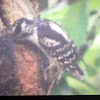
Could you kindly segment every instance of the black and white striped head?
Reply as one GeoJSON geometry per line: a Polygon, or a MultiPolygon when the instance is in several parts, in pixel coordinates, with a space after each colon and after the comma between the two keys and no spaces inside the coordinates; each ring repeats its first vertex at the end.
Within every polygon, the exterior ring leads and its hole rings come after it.
{"type": "Polygon", "coordinates": [[[26,18],[22,18],[18,20],[12,25],[12,32],[14,37],[16,38],[20,36],[21,37],[31,35],[33,32],[32,28],[34,24],[35,23],[31,20],[25,19],[26,18]]]}

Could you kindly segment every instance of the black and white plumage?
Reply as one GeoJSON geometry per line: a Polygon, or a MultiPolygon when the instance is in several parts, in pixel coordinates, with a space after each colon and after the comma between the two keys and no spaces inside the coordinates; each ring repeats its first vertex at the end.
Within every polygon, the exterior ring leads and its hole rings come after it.
{"type": "Polygon", "coordinates": [[[58,64],[64,67],[64,69],[65,69],[70,72],[75,76],[81,79],[83,78],[84,74],[83,70],[77,65],[77,62],[80,58],[79,52],[73,41],[72,41],[62,29],[60,26],[53,22],[49,20],[44,20],[40,22],[38,26],[38,31],[39,43],[41,46],[45,51],[48,55],[60,63],[58,64]]]}
{"type": "Polygon", "coordinates": [[[14,32],[13,36],[16,38],[17,37],[22,38],[31,34],[32,34],[31,30],[31,26],[32,28],[34,23],[32,20],[24,19],[26,18],[22,18],[16,21],[15,22],[12,26],[12,30],[11,30],[13,34],[14,32]],[[24,34],[23,35],[23,33],[24,33],[24,34]]]}
{"type": "MultiPolygon", "coordinates": [[[[45,20],[38,21],[34,26],[34,23],[32,21],[25,19],[21,19],[17,21],[17,23],[15,22],[12,28],[14,34],[20,34],[21,38],[24,38],[31,41],[44,52],[44,54],[48,57],[50,64],[47,69],[54,66],[58,66],[59,70],[59,71],[58,71],[60,75],[60,71],[61,72],[60,70],[65,71],[66,70],[70,72],[75,76],[80,79],[83,79],[84,73],[82,69],[78,66],[77,61],[81,58],[79,54],[79,52],[73,41],[67,36],[66,32],[64,32],[62,28],[54,22],[45,19],[45,20]],[[22,37],[23,36],[25,37],[22,37]]],[[[58,78],[59,76],[58,74],[58,78]]]]}

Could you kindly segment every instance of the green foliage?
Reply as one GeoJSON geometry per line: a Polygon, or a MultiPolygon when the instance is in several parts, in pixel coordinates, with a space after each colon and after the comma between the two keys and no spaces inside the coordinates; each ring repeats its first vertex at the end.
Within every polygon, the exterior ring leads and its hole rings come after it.
{"type": "Polygon", "coordinates": [[[100,0],[91,0],[90,5],[90,10],[92,11],[100,9],[100,0]]]}
{"type": "Polygon", "coordinates": [[[94,93],[94,95],[99,94],[97,89],[96,89],[92,87],[91,87],[90,83],[89,85],[85,83],[82,81],[80,81],[70,77],[67,77],[68,83],[68,85],[72,88],[77,90],[80,94],[85,95],[91,95],[89,94],[93,95],[94,93]],[[74,84],[73,85],[73,83],[74,83],[74,84]]]}
{"type": "MultiPolygon", "coordinates": [[[[67,31],[68,36],[73,40],[78,47],[80,47],[82,44],[87,42],[86,39],[88,31],[88,29],[95,23],[93,22],[89,23],[90,19],[90,13],[95,10],[99,10],[100,8],[100,0],[80,0],[76,2],[71,5],[68,5],[53,9],[46,11],[41,13],[41,17],[44,18],[46,18],[56,22],[66,30],[64,31],[67,31]]],[[[62,79],[59,84],[55,86],[55,87],[51,93],[52,94],[69,95],[82,95],[80,94],[87,95],[91,95],[100,94],[100,27],[98,27],[97,31],[96,29],[96,34],[93,36],[96,36],[94,40],[90,41],[89,40],[90,44],[88,49],[85,53],[83,57],[83,58],[87,64],[89,68],[86,68],[84,64],[81,62],[79,62],[79,66],[83,68],[85,72],[85,76],[83,81],[78,80],[73,77],[69,75],[65,72],[62,79]]]]}
{"type": "Polygon", "coordinates": [[[87,3],[87,0],[80,0],[80,2],[78,2],[70,6],[69,7],[67,12],[64,18],[65,20],[66,18],[66,22],[64,23],[69,34],[73,41],[74,39],[74,43],[75,42],[77,46],[79,46],[83,43],[85,39],[84,39],[87,33],[88,19],[87,3]]]}

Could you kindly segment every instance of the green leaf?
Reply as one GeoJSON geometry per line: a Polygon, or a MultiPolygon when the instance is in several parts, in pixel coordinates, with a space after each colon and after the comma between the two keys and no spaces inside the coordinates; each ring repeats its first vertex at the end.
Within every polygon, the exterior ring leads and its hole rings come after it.
{"type": "Polygon", "coordinates": [[[78,92],[80,93],[78,94],[85,95],[94,95],[99,94],[98,90],[97,90],[93,88],[87,84],[84,84],[84,81],[77,80],[73,78],[69,77],[67,77],[67,82],[70,87],[74,89],[78,92]],[[74,83],[74,84],[73,85],[73,83],[74,83]]]}
{"type": "Polygon", "coordinates": [[[83,42],[84,44],[86,34],[87,34],[88,19],[88,14],[89,16],[87,9],[87,0],[81,0],[77,2],[70,6],[69,7],[66,14],[64,19],[66,20],[64,21],[63,21],[65,25],[64,25],[66,28],[68,32],[68,34],[76,44],[78,46],[80,46],[83,42]]]}
{"type": "Polygon", "coordinates": [[[100,9],[100,0],[91,0],[90,3],[90,9],[91,11],[100,9]]]}

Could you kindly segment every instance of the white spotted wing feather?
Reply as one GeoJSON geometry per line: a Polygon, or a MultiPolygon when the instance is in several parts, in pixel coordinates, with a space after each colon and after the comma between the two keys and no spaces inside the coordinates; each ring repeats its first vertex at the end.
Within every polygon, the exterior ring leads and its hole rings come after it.
{"type": "Polygon", "coordinates": [[[77,65],[77,61],[79,57],[77,48],[74,43],[61,28],[60,26],[55,23],[48,20],[44,20],[46,21],[41,21],[38,27],[38,32],[39,42],[41,46],[50,57],[56,58],[59,63],[59,64],[63,65],[66,70],[70,72],[77,77],[81,79],[82,79],[82,78],[84,75],[84,73],[82,69],[77,65]]]}

